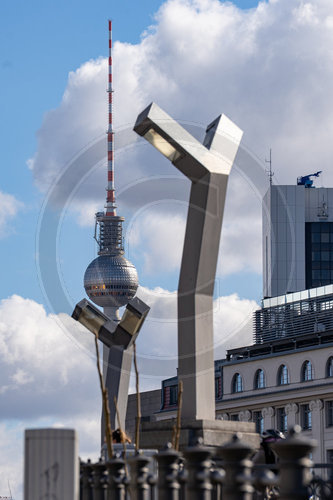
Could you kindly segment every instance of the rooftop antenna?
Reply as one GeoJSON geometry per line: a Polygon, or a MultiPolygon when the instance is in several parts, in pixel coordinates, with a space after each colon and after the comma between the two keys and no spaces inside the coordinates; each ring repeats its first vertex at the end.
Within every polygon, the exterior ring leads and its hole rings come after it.
{"type": "Polygon", "coordinates": [[[109,46],[108,69],[108,87],[107,91],[108,95],[108,119],[107,142],[107,165],[108,177],[107,190],[106,211],[105,215],[110,216],[115,216],[116,214],[115,194],[114,181],[114,144],[113,119],[113,105],[112,72],[112,21],[109,19],[109,46]]]}
{"type": "Polygon", "coordinates": [[[10,485],[9,478],[8,480],[8,487],[10,495],[9,499],[10,498],[12,500],[13,499],[11,490],[10,485]]]}
{"type": "Polygon", "coordinates": [[[264,170],[267,172],[266,173],[268,174],[270,186],[272,185],[272,179],[274,175],[274,172],[272,170],[272,150],[270,147],[270,152],[268,161],[265,157],[265,163],[267,163],[269,164],[269,168],[264,170]]]}

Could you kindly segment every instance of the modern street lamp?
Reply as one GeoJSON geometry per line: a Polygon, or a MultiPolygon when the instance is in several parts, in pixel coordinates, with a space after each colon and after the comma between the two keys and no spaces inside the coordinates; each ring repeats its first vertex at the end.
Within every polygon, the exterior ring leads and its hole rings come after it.
{"type": "Polygon", "coordinates": [[[214,362],[213,349],[213,294],[221,230],[228,178],[242,137],[242,132],[226,115],[221,115],[208,126],[203,145],[153,102],[139,115],[133,130],[143,137],[165,156],[187,177],[191,180],[191,189],[178,291],[178,376],[183,382],[183,417],[196,420],[215,420],[214,362]]]}
{"type": "Polygon", "coordinates": [[[116,322],[103,313],[92,303],[85,299],[82,300],[76,305],[72,315],[73,319],[77,320],[95,335],[108,347],[117,346],[121,346],[126,349],[132,346],[138,335],[144,321],[150,309],[143,301],[136,297],[127,304],[120,322],[116,322]]]}
{"type": "MultiPolygon", "coordinates": [[[[150,307],[137,297],[135,297],[127,303],[122,319],[118,322],[111,319],[103,313],[92,303],[85,299],[81,300],[76,306],[73,312],[72,317],[83,325],[102,341],[104,345],[109,348],[113,347],[113,360],[114,366],[109,366],[104,382],[108,390],[108,395],[110,406],[111,425],[116,426],[120,426],[125,430],[125,424],[128,395],[128,390],[132,358],[132,347],[137,337],[149,311],[150,307]],[[113,403],[115,397],[117,401],[118,414],[116,411],[113,403]]],[[[105,417],[104,412],[102,412],[102,437],[104,442],[105,417]]]]}

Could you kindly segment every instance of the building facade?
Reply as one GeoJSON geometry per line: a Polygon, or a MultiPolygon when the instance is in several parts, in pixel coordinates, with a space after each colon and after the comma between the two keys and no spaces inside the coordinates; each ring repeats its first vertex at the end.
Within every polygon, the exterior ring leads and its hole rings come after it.
{"type": "Polygon", "coordinates": [[[308,188],[303,185],[289,185],[275,186],[271,185],[264,197],[263,205],[263,297],[274,297],[289,293],[326,285],[333,282],[333,188],[308,188]]]}
{"type": "MultiPolygon", "coordinates": [[[[307,187],[303,185],[291,186],[271,186],[263,199],[263,257],[264,297],[261,308],[255,311],[253,321],[254,345],[228,350],[225,359],[215,361],[216,419],[254,422],[258,433],[271,427],[286,432],[291,425],[299,424],[307,436],[317,440],[318,446],[312,456],[316,462],[333,461],[333,209],[333,189],[307,187]]],[[[178,377],[163,380],[160,392],[143,393],[144,401],[149,402],[149,406],[142,405],[142,418],[158,420],[176,418],[178,377]]],[[[127,428],[131,433],[133,423],[135,396],[130,395],[127,428]]]]}

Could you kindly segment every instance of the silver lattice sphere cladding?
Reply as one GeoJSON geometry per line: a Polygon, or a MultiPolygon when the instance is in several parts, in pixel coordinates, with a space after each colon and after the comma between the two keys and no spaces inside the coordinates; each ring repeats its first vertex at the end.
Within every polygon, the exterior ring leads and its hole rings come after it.
{"type": "Polygon", "coordinates": [[[134,297],[138,287],[138,277],[137,272],[133,264],[121,255],[100,255],[89,264],[84,276],[84,286],[87,294],[93,302],[102,307],[114,307],[118,308],[124,306],[134,297]]]}

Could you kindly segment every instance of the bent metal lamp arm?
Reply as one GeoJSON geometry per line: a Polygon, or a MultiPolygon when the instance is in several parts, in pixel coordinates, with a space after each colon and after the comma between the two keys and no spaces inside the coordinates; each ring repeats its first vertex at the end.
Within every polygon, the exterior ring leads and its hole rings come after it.
{"type": "Polygon", "coordinates": [[[72,317],[81,323],[101,340],[107,347],[118,346],[122,346],[126,349],[132,346],[136,339],[147,315],[150,309],[143,301],[136,297],[127,304],[124,313],[119,323],[114,321],[104,314],[92,303],[85,299],[81,300],[76,306],[73,312],[72,317]]]}
{"type": "Polygon", "coordinates": [[[183,381],[183,418],[215,420],[214,366],[213,345],[213,294],[221,230],[228,178],[243,134],[241,130],[225,115],[221,115],[208,126],[203,145],[198,141],[158,106],[153,102],[137,118],[134,131],[147,140],[166,157],[187,177],[191,180],[191,190],[178,290],[178,371],[179,379],[183,381]]]}

